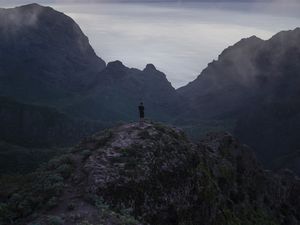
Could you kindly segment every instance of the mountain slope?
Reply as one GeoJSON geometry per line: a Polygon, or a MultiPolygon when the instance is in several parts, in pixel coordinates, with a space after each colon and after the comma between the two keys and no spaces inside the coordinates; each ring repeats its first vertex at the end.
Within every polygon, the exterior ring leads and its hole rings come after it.
{"type": "Polygon", "coordinates": [[[1,129],[4,140],[18,144],[26,142],[35,145],[54,143],[71,143],[68,141],[81,137],[82,132],[95,130],[93,124],[82,120],[95,120],[111,124],[120,121],[133,121],[137,119],[137,106],[142,100],[146,107],[146,117],[179,125],[195,137],[210,130],[233,130],[241,140],[255,149],[260,160],[273,169],[290,163],[278,160],[282,155],[286,160],[298,150],[299,123],[300,95],[299,88],[300,55],[299,51],[300,29],[279,33],[269,40],[264,41],[254,36],[243,40],[225,50],[218,59],[210,64],[195,81],[176,91],[167,80],[165,75],[150,64],[143,70],[128,68],[118,61],[112,62],[107,65],[96,55],[78,26],[71,18],[48,7],[32,4],[16,8],[0,10],[0,95],[12,97],[19,102],[50,107],[65,114],[50,113],[58,117],[51,130],[44,131],[44,120],[49,112],[43,113],[42,120],[39,113],[26,113],[26,120],[37,123],[36,131],[30,126],[24,126],[25,121],[20,122],[20,113],[4,111],[1,119],[6,125],[1,129]],[[60,129],[59,121],[66,125],[65,129],[60,129]],[[80,122],[75,122],[69,117],[78,117],[80,122]],[[84,131],[77,126],[80,124],[84,126],[84,131]],[[7,123],[6,118],[11,112],[11,116],[7,123]],[[65,131],[70,130],[70,137],[65,131]],[[57,135],[51,134],[54,129],[57,135]]]}
{"type": "Polygon", "coordinates": [[[248,38],[241,41],[225,50],[219,57],[218,61],[211,63],[202,73],[197,79],[186,86],[178,90],[180,94],[189,99],[192,112],[187,114],[195,120],[208,119],[218,119],[223,121],[230,120],[234,121],[233,129],[238,137],[244,142],[252,147],[256,152],[260,160],[271,168],[277,168],[279,165],[271,163],[286,155],[299,149],[298,138],[299,134],[300,110],[300,93],[299,89],[300,81],[300,28],[297,29],[278,33],[269,40],[263,41],[255,37],[248,38]]]}
{"type": "Polygon", "coordinates": [[[130,121],[134,120],[138,117],[137,112],[137,106],[142,100],[145,104],[146,108],[146,117],[157,120],[164,121],[170,121],[182,111],[181,106],[180,97],[162,72],[158,71],[154,66],[150,64],[146,66],[144,70],[140,70],[126,67],[119,61],[117,61],[108,63],[107,67],[100,73],[94,86],[84,98],[67,108],[67,111],[77,116],[91,118],[103,121],[130,121]]]}
{"type": "Polygon", "coordinates": [[[23,146],[36,147],[58,146],[57,145],[63,146],[73,144],[82,138],[92,133],[96,130],[103,129],[104,125],[98,122],[90,122],[74,119],[66,115],[51,108],[21,103],[15,101],[4,97],[0,97],[0,139],[23,146]]]}
{"type": "Polygon", "coordinates": [[[205,70],[199,75],[197,79],[191,82],[187,85],[178,89],[178,92],[185,97],[189,99],[191,108],[193,109],[193,117],[200,117],[211,118],[221,116],[228,114],[239,113],[247,102],[255,92],[248,90],[255,86],[257,72],[254,63],[257,50],[263,45],[264,41],[254,36],[247,39],[244,39],[223,51],[217,61],[211,62],[205,70]]]}
{"type": "MultiPolygon", "coordinates": [[[[69,153],[53,160],[28,178],[22,188],[2,189],[0,213],[1,222],[7,224],[28,224],[37,223],[42,225],[47,224],[63,224],[67,225],[76,224],[137,224],[169,225],[188,224],[207,225],[218,224],[277,225],[281,224],[292,225],[300,224],[299,212],[300,208],[299,194],[300,188],[299,178],[295,177],[291,172],[285,171],[280,174],[275,174],[263,170],[257,162],[250,149],[242,145],[227,133],[210,134],[197,145],[190,142],[180,130],[157,124],[145,123],[142,127],[137,123],[131,123],[95,135],[86,139],[69,153]]],[[[2,182],[3,188],[9,184],[2,182]]]]}
{"type": "Polygon", "coordinates": [[[95,54],[86,37],[75,22],[67,16],[48,7],[44,7],[37,4],[31,4],[11,9],[0,9],[0,96],[8,97],[12,99],[0,98],[0,119],[2,126],[0,130],[0,139],[16,145],[35,147],[41,147],[57,145],[67,145],[75,142],[87,134],[95,130],[119,121],[132,121],[138,119],[137,106],[142,100],[146,103],[146,116],[156,120],[170,121],[180,113],[178,94],[164,75],[149,63],[143,71],[126,67],[120,62],[112,62],[107,65],[95,54]]]}
{"type": "Polygon", "coordinates": [[[46,163],[55,156],[60,155],[67,151],[67,148],[59,148],[55,147],[47,148],[26,147],[13,144],[0,140],[0,177],[4,176],[14,176],[17,174],[23,174],[21,175],[27,174],[36,170],[42,163],[46,163]]]}
{"type": "Polygon", "coordinates": [[[59,98],[71,97],[75,92],[82,91],[92,85],[97,75],[105,66],[104,61],[97,56],[88,41],[88,39],[82,32],[79,27],[71,18],[48,7],[43,7],[37,4],[32,4],[10,9],[0,9],[0,94],[2,95],[14,97],[19,100],[31,102],[51,103],[55,105],[59,98]]]}
{"type": "Polygon", "coordinates": [[[173,119],[179,112],[178,104],[179,100],[178,95],[164,74],[160,72],[150,63],[143,71],[126,67],[120,62],[112,62],[106,67],[104,62],[96,56],[87,39],[78,26],[71,18],[48,7],[33,4],[11,9],[0,9],[0,95],[5,96],[10,96],[20,101],[50,106],[79,117],[90,118],[103,121],[130,121],[137,118],[137,105],[143,100],[147,106],[147,116],[164,121],[173,119]]]}

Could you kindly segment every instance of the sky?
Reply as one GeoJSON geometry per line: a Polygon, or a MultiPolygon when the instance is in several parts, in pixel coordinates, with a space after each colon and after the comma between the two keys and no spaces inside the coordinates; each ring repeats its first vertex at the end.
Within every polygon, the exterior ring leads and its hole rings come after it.
{"type": "MultiPolygon", "coordinates": [[[[146,3],[142,1],[132,3],[114,3],[99,1],[88,4],[84,1],[75,2],[70,0],[60,1],[35,0],[35,2],[53,7],[71,17],[79,24],[83,31],[89,38],[90,42],[97,54],[107,62],[117,60],[121,60],[126,66],[143,69],[147,63],[152,63],[165,74],[174,87],[178,88],[195,79],[207,65],[211,61],[217,59],[219,55],[224,49],[242,39],[254,35],[264,39],[268,39],[281,30],[290,30],[300,26],[300,4],[295,1],[274,1],[266,3],[249,2],[240,3],[236,2],[214,3],[196,1],[187,3],[183,1],[146,3]]],[[[0,0],[0,7],[10,7],[32,2],[26,1],[0,0]]]]}

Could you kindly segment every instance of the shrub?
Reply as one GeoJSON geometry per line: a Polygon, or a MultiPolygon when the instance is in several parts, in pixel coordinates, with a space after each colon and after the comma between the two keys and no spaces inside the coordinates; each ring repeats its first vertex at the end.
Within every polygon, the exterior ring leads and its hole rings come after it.
{"type": "Polygon", "coordinates": [[[51,198],[50,198],[46,204],[46,208],[49,209],[51,209],[58,205],[58,198],[57,197],[53,197],[51,198]]]}
{"type": "Polygon", "coordinates": [[[64,164],[62,165],[57,168],[57,172],[61,174],[64,179],[65,177],[65,179],[69,177],[73,171],[73,167],[69,164],[64,164]]]}
{"type": "Polygon", "coordinates": [[[82,158],[83,156],[82,160],[84,161],[90,156],[92,152],[90,150],[86,149],[87,150],[84,150],[81,152],[82,158]]]}
{"type": "Polygon", "coordinates": [[[63,225],[64,223],[64,221],[61,217],[57,216],[48,216],[47,221],[47,225],[63,225]]]}
{"type": "Polygon", "coordinates": [[[82,222],[75,224],[78,225],[94,225],[92,224],[87,221],[82,221],[82,222]]]}
{"type": "Polygon", "coordinates": [[[69,211],[73,211],[75,208],[75,203],[74,202],[70,202],[67,207],[67,208],[69,211]]]}

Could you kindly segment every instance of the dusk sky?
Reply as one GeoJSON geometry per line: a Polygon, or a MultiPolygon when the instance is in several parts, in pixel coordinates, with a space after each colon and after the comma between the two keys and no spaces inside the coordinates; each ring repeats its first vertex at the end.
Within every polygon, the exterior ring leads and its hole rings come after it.
{"type": "MultiPolygon", "coordinates": [[[[263,39],[268,39],[278,31],[293,29],[300,26],[300,4],[295,1],[247,2],[241,0],[232,2],[216,3],[205,3],[197,1],[187,3],[183,1],[146,3],[142,1],[127,3],[111,3],[100,1],[40,1],[35,2],[45,5],[49,5],[55,9],[63,12],[71,17],[77,22],[88,37],[97,54],[107,62],[120,59],[126,66],[143,69],[147,63],[152,63],[160,70],[165,73],[172,84],[176,88],[184,85],[196,78],[209,62],[217,58],[220,53],[227,47],[244,38],[255,35],[263,39]]],[[[0,7],[11,7],[32,2],[30,1],[20,1],[0,0],[0,7]]]]}

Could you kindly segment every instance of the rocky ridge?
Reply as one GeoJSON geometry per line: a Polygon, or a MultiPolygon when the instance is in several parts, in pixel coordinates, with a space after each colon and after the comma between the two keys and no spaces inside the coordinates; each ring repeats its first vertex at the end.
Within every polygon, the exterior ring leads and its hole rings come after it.
{"type": "Polygon", "coordinates": [[[4,194],[0,192],[0,197],[3,201],[0,206],[0,224],[55,224],[85,224],[114,224],[193,225],[237,224],[258,225],[300,225],[300,194],[300,180],[291,172],[286,170],[278,174],[263,170],[257,161],[251,149],[241,144],[228,133],[215,133],[209,135],[199,143],[195,144],[189,141],[181,130],[154,123],[147,122],[142,125],[138,123],[125,124],[120,126],[94,135],[84,140],[67,154],[51,161],[33,174],[22,186],[4,194]]]}

